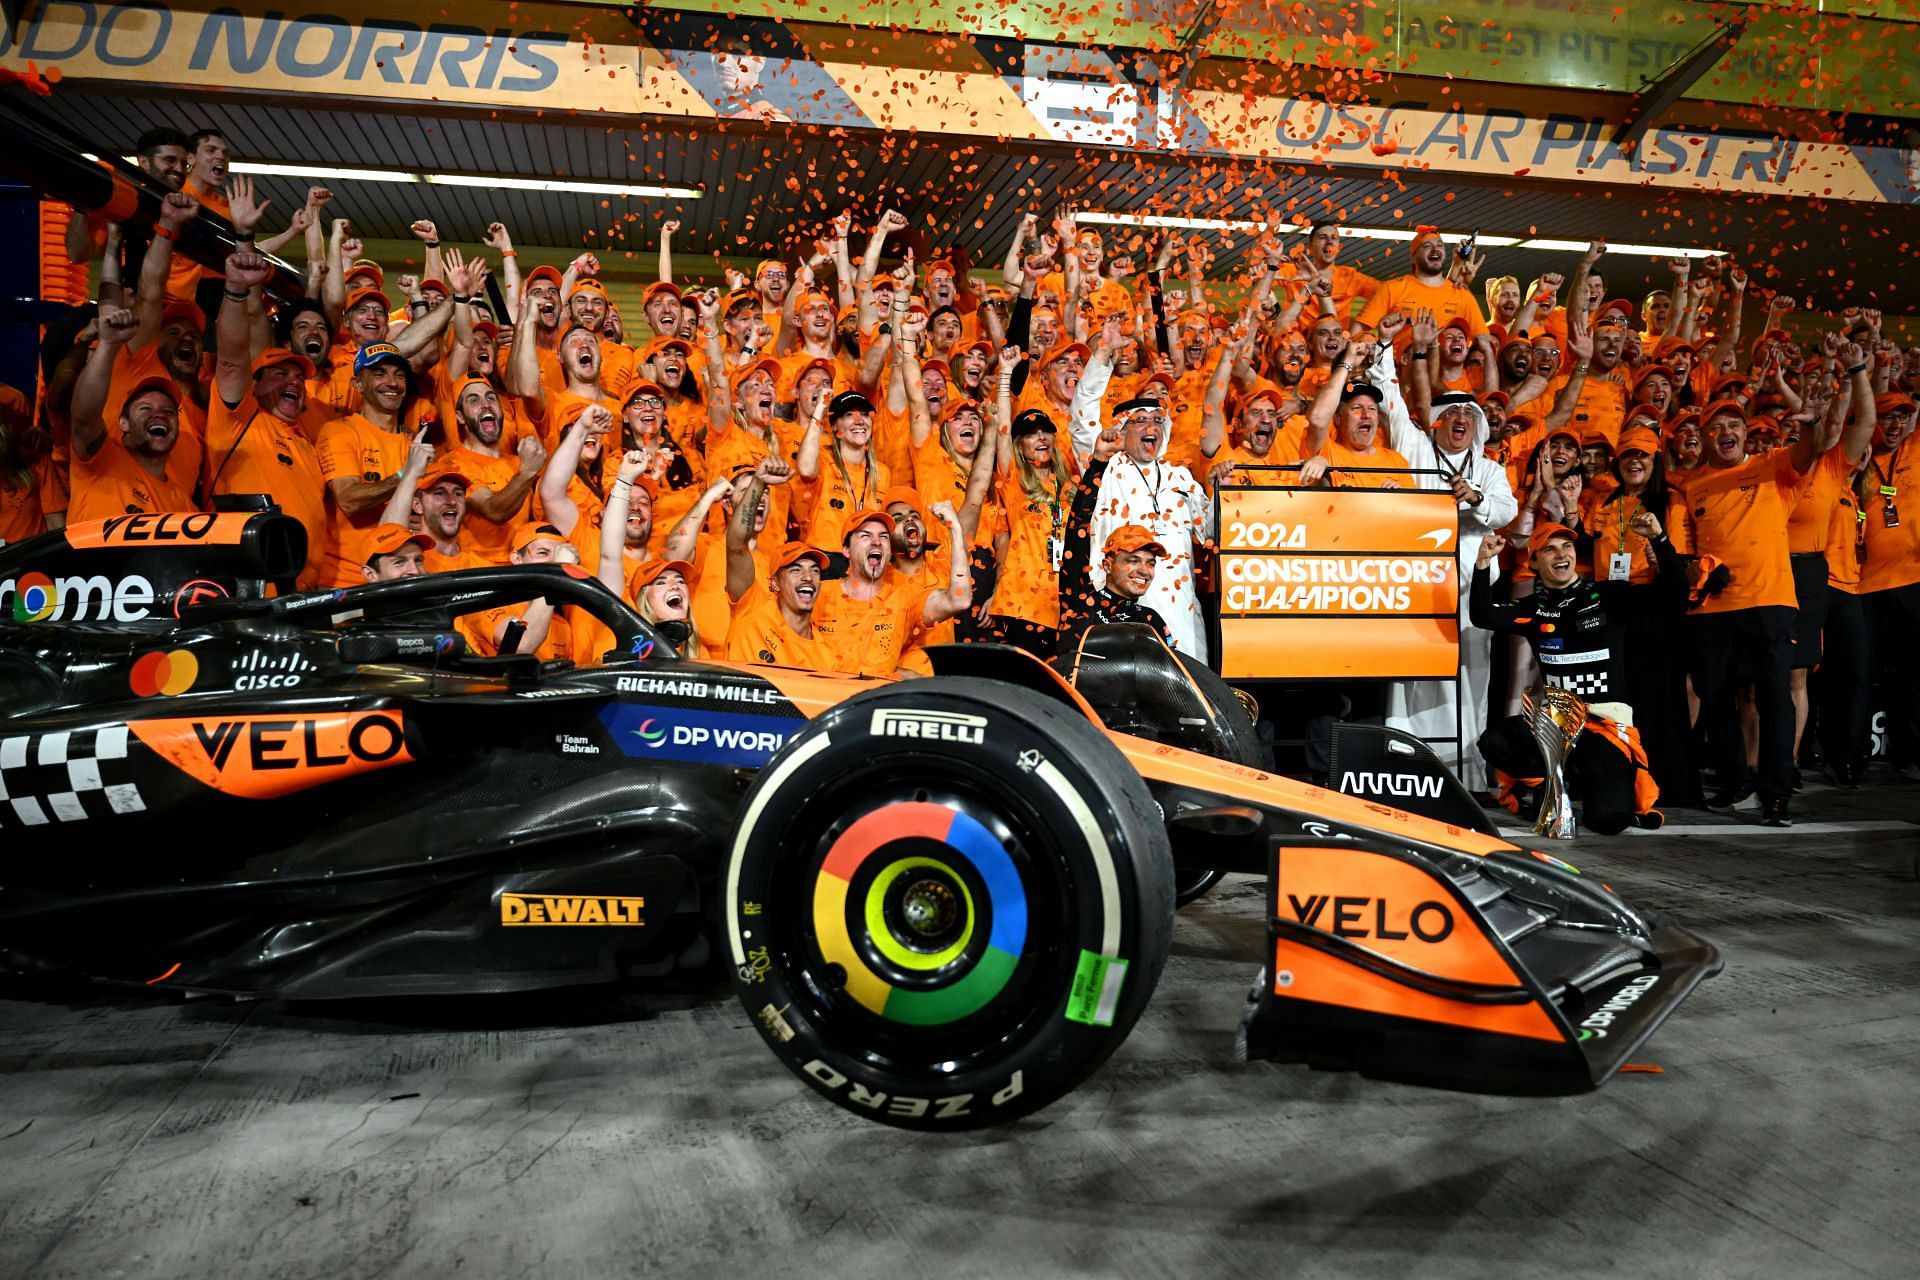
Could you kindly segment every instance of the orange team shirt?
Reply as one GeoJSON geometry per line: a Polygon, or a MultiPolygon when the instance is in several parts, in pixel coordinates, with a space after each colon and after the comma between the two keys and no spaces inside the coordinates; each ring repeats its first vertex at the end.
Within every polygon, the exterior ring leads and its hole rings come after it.
{"type": "MultiPolygon", "coordinates": [[[[955,457],[941,444],[937,434],[930,434],[926,441],[915,449],[912,472],[913,486],[927,508],[941,501],[949,502],[957,514],[964,504],[966,488],[970,475],[970,465],[955,457]]],[[[1004,515],[990,485],[988,493],[984,499],[972,544],[976,546],[991,546],[996,536],[1005,530],[1004,515]]],[[[990,449],[994,447],[989,436],[980,447],[990,449]]]]}
{"type": "MultiPolygon", "coordinates": [[[[176,242],[170,263],[165,292],[169,298],[193,302],[199,280],[222,278],[222,273],[207,267],[179,252],[179,247],[176,242]]],[[[188,175],[181,190],[193,197],[206,210],[230,219],[231,215],[229,202],[224,195],[202,186],[193,176],[188,175]]]]}
{"type": "Polygon", "coordinates": [[[1791,512],[1787,528],[1789,554],[1824,553],[1832,521],[1832,507],[1851,486],[1852,470],[1840,448],[1827,450],[1817,459],[1791,512]]]}
{"type": "Polygon", "coordinates": [[[818,476],[811,482],[796,479],[795,486],[803,532],[800,540],[821,548],[839,548],[844,542],[845,522],[850,515],[874,503],[892,484],[892,471],[876,458],[866,463],[847,464],[839,457],[836,443],[825,441],[820,452],[818,476]]]}
{"type": "MultiPolygon", "coordinates": [[[[1370,303],[1382,286],[1382,282],[1346,265],[1336,264],[1333,269],[1331,300],[1336,314],[1343,322],[1351,320],[1355,313],[1355,303],[1365,304],[1370,303]]],[[[1297,265],[1291,262],[1283,264],[1278,279],[1292,290],[1302,278],[1297,265]]],[[[1302,313],[1310,320],[1316,312],[1310,304],[1302,313]]]]}
{"type": "Polygon", "coordinates": [[[1793,467],[1789,450],[1781,447],[1730,468],[1702,468],[1690,474],[1686,491],[1692,544],[1699,554],[1716,556],[1733,575],[1727,589],[1706,599],[1696,610],[1700,615],[1767,606],[1797,607],[1786,534],[1789,514],[1808,478],[1793,467]]]}
{"type": "MultiPolygon", "coordinates": [[[[706,450],[707,475],[714,479],[733,476],[738,468],[752,469],[762,459],[775,456],[792,463],[797,453],[798,441],[791,424],[776,421],[773,425],[773,441],[765,440],[736,423],[722,434],[708,436],[706,450]]],[[[789,491],[795,486],[790,482],[768,488],[769,515],[760,540],[777,543],[784,541],[794,500],[789,491]]]]}
{"type": "Polygon", "coordinates": [[[1909,436],[1892,454],[1873,454],[1867,472],[1869,486],[1865,506],[1865,551],[1861,572],[1860,591],[1867,592],[1890,590],[1920,581],[1920,451],[1909,436]],[[1887,528],[1885,514],[1888,496],[1880,492],[1884,487],[1896,490],[1891,497],[1901,522],[1896,528],[1887,528]]]}
{"type": "MultiPolygon", "coordinates": [[[[731,661],[821,670],[832,669],[831,654],[819,633],[804,638],[788,626],[772,593],[756,582],[755,589],[743,597],[733,615],[728,634],[726,657],[731,661]]],[[[828,586],[838,590],[837,584],[823,583],[820,598],[824,600],[828,586]]]]}
{"type": "Polygon", "coordinates": [[[1072,482],[1063,483],[1056,497],[1032,498],[1021,485],[1017,471],[1000,482],[1000,503],[1008,529],[1008,541],[992,603],[992,613],[1049,628],[1059,628],[1059,582],[1053,547],[1064,539],[1073,496],[1072,482]]]}
{"type": "MultiPolygon", "coordinates": [[[[1636,584],[1650,584],[1657,578],[1657,564],[1647,540],[1630,528],[1630,521],[1645,508],[1637,498],[1623,494],[1615,500],[1599,502],[1584,519],[1593,536],[1592,562],[1595,574],[1601,580],[1611,580],[1611,556],[1623,552],[1629,556],[1629,571],[1626,581],[1636,584]]],[[[1685,497],[1677,492],[1670,492],[1669,511],[1662,519],[1662,526],[1676,552],[1683,556],[1691,554],[1687,525],[1682,515],[1685,497]]]]}
{"type": "Polygon", "coordinates": [[[895,593],[880,589],[871,600],[857,601],[847,595],[843,580],[822,582],[812,617],[815,635],[822,648],[825,669],[866,676],[890,676],[899,670],[908,651],[919,642],[926,603],[934,588],[921,583],[911,583],[895,593]]]}
{"type": "Polygon", "coordinates": [[[462,532],[463,543],[476,554],[492,564],[507,564],[513,531],[530,517],[534,494],[531,487],[517,509],[503,522],[495,522],[482,515],[473,505],[472,496],[475,491],[484,489],[496,494],[505,490],[520,472],[520,461],[517,455],[499,456],[480,453],[462,444],[439,451],[436,460],[461,471],[470,481],[467,514],[462,532]]]}
{"type": "Polygon", "coordinates": [[[1862,567],[1858,552],[1861,523],[1854,490],[1844,487],[1832,508],[1825,550],[1830,588],[1852,595],[1858,593],[1862,575],[1862,567]]]}
{"type": "Polygon", "coordinates": [[[72,494],[67,516],[68,525],[130,514],[197,510],[190,489],[150,474],[110,430],[90,458],[82,459],[76,450],[71,463],[72,494]]]}
{"type": "Polygon", "coordinates": [[[1330,438],[1319,452],[1339,474],[1335,482],[1344,487],[1379,489],[1387,487],[1390,482],[1402,488],[1417,488],[1420,478],[1407,475],[1391,475],[1372,472],[1351,472],[1348,468],[1388,468],[1411,470],[1411,463],[1395,450],[1384,445],[1378,445],[1370,452],[1360,452],[1349,448],[1334,438],[1330,438]]]}
{"type": "Polygon", "coordinates": [[[325,492],[317,449],[300,428],[263,411],[250,393],[230,410],[216,394],[211,401],[208,430],[209,472],[219,472],[211,492],[215,495],[261,493],[269,495],[285,513],[298,519],[306,531],[308,541],[306,563],[297,583],[302,591],[319,585],[326,549],[328,526],[325,492]]]}
{"type": "Polygon", "coordinates": [[[423,556],[423,568],[425,572],[436,573],[478,568],[494,567],[499,563],[477,554],[471,547],[463,542],[458,553],[453,555],[444,554],[436,547],[427,549],[423,556]]]}
{"type": "MultiPolygon", "coordinates": [[[[1356,323],[1363,328],[1375,329],[1383,317],[1396,311],[1410,319],[1421,308],[1431,308],[1436,325],[1443,328],[1455,317],[1468,321],[1470,337],[1488,332],[1478,303],[1469,290],[1449,283],[1433,286],[1424,284],[1410,274],[1384,282],[1360,314],[1356,323]]],[[[1402,328],[1395,342],[1396,351],[1403,351],[1413,338],[1410,324],[1402,328]]]]}
{"type": "MultiPolygon", "coordinates": [[[[1290,428],[1277,434],[1266,455],[1255,455],[1243,446],[1231,445],[1225,448],[1212,459],[1209,472],[1223,463],[1232,463],[1236,469],[1227,479],[1230,484],[1263,487],[1286,487],[1298,484],[1298,474],[1292,472],[1260,470],[1239,470],[1244,467],[1259,468],[1289,466],[1302,461],[1298,437],[1291,435],[1290,428]]],[[[1297,422],[1304,424],[1304,418],[1295,418],[1297,422]]]]}
{"type": "MultiPolygon", "coordinates": [[[[328,423],[322,430],[318,443],[320,475],[328,485],[342,479],[373,483],[395,477],[406,467],[412,438],[403,431],[386,431],[357,413],[328,423]]],[[[347,587],[365,580],[357,554],[364,534],[379,523],[383,503],[370,506],[355,517],[338,509],[329,490],[326,500],[329,517],[327,545],[321,571],[321,587],[347,587]]]]}
{"type": "MultiPolygon", "coordinates": [[[[179,430],[177,440],[167,462],[169,477],[190,493],[197,493],[205,476],[207,412],[190,398],[180,395],[177,402],[179,430]]],[[[122,347],[115,359],[107,398],[103,406],[102,417],[110,434],[117,436],[119,415],[130,392],[141,382],[151,377],[172,377],[159,358],[157,341],[135,351],[130,347],[122,347]]]]}
{"type": "Polygon", "coordinates": [[[40,503],[40,482],[30,474],[25,481],[15,484],[0,478],[0,548],[46,531],[46,526],[40,503]]]}
{"type": "Polygon", "coordinates": [[[1606,374],[1590,372],[1583,383],[1569,426],[1583,438],[1588,430],[1596,430],[1605,437],[1610,447],[1616,444],[1624,423],[1630,396],[1630,389],[1624,376],[1617,370],[1606,374]]]}
{"type": "Polygon", "coordinates": [[[690,616],[703,645],[712,657],[728,657],[731,651],[730,632],[740,612],[771,596],[770,583],[771,550],[749,545],[749,553],[754,557],[754,580],[738,602],[731,600],[726,591],[726,552],[723,533],[712,526],[700,536],[694,560],[694,576],[689,585],[691,592],[690,616]]]}
{"type": "MultiPolygon", "coordinates": [[[[902,567],[902,562],[897,555],[889,565],[881,584],[883,592],[896,593],[925,587],[929,591],[949,585],[952,571],[952,559],[948,547],[929,544],[925,549],[917,571],[908,571],[902,567]]],[[[956,620],[951,618],[928,628],[924,628],[901,664],[922,674],[933,674],[931,664],[924,651],[926,645],[957,643],[956,620]]]]}
{"type": "MultiPolygon", "coordinates": [[[[889,409],[886,396],[873,397],[876,407],[873,417],[871,451],[887,468],[891,474],[904,477],[913,474],[913,448],[911,436],[910,410],[895,414],[889,409]]],[[[823,425],[823,449],[831,433],[823,425]]],[[[938,436],[938,423],[932,427],[933,436],[938,436]]]]}
{"type": "Polygon", "coordinates": [[[601,358],[601,385],[608,398],[616,402],[623,402],[627,393],[638,377],[639,353],[634,349],[621,343],[602,338],[600,342],[601,358]]]}

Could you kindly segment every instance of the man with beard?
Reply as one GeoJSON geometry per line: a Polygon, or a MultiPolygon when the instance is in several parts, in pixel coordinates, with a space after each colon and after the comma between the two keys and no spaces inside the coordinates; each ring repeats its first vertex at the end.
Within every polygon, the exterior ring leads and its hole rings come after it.
{"type": "MultiPolygon", "coordinates": [[[[930,515],[919,493],[909,486],[895,486],[881,495],[877,508],[886,512],[894,522],[891,538],[891,553],[882,583],[882,591],[894,594],[917,591],[924,584],[950,580],[955,545],[964,551],[965,544],[929,540],[930,515]]],[[[975,615],[970,613],[929,627],[902,663],[923,674],[932,674],[932,668],[923,651],[925,646],[954,643],[960,638],[956,627],[975,615]]],[[[992,577],[983,580],[970,563],[975,593],[983,599],[991,595],[992,577]]],[[[991,466],[981,468],[990,476],[991,466]]],[[[961,520],[963,530],[966,523],[964,511],[961,520]]],[[[938,506],[951,507],[944,500],[938,506]]]]}
{"type": "MultiPolygon", "coordinates": [[[[143,261],[133,308],[141,324],[119,354],[107,409],[109,416],[117,412],[118,401],[127,388],[154,377],[169,377],[175,385],[180,413],[178,438],[169,462],[170,473],[189,494],[197,493],[203,473],[206,423],[206,391],[201,381],[206,317],[196,304],[168,297],[166,287],[176,235],[199,214],[200,206],[184,193],[172,193],[163,199],[153,240],[143,261]]],[[[250,204],[241,211],[251,215],[250,204]]]]}
{"type": "Polygon", "coordinates": [[[326,480],[329,529],[321,574],[322,586],[345,587],[360,581],[360,561],[355,550],[368,529],[380,521],[380,514],[393,494],[408,463],[411,442],[401,418],[409,390],[408,359],[395,344],[376,342],[361,346],[353,361],[354,381],[362,404],[358,412],[325,424],[317,442],[321,476],[326,480]]]}
{"type": "MultiPolygon", "coordinates": [[[[1665,820],[1654,804],[1659,797],[1626,700],[1630,662],[1622,584],[1597,584],[1580,577],[1574,530],[1555,523],[1542,523],[1531,532],[1526,548],[1537,580],[1534,592],[1522,601],[1498,603],[1492,595],[1491,569],[1506,541],[1499,533],[1490,534],[1478,547],[1467,601],[1475,628],[1524,638],[1538,657],[1546,686],[1570,692],[1589,706],[1585,730],[1565,763],[1569,795],[1582,802],[1581,823],[1599,834],[1614,835],[1630,826],[1657,830],[1665,820]]],[[[1487,727],[1477,738],[1486,761],[1513,780],[1515,803],[1526,818],[1539,801],[1531,792],[1545,781],[1546,762],[1524,719],[1512,715],[1487,727]]],[[[1633,531],[1648,542],[1662,578],[1678,582],[1684,569],[1657,516],[1643,509],[1632,518],[1633,531]]]]}
{"type": "Polygon", "coordinates": [[[542,377],[535,340],[538,310],[530,304],[523,307],[510,356],[507,390],[526,399],[533,419],[540,424],[544,441],[553,441],[558,423],[572,419],[574,406],[594,403],[610,409],[617,402],[609,397],[602,384],[601,339],[596,331],[575,324],[562,334],[557,346],[560,383],[556,385],[542,377]]]}
{"type": "Polygon", "coordinates": [[[1301,447],[1302,456],[1323,455],[1337,472],[1334,483],[1352,487],[1392,489],[1410,487],[1410,477],[1380,473],[1384,469],[1407,471],[1411,466],[1404,456],[1383,442],[1381,415],[1384,393],[1374,384],[1348,381],[1356,371],[1370,366],[1379,347],[1372,339],[1355,340],[1332,368],[1332,375],[1308,409],[1306,437],[1301,447]]]}
{"type": "MultiPolygon", "coordinates": [[[[1165,461],[1172,427],[1165,410],[1154,400],[1139,398],[1121,403],[1114,414],[1121,446],[1102,473],[1089,532],[1090,544],[1104,547],[1113,530],[1125,525],[1143,525],[1167,553],[1142,602],[1156,611],[1166,623],[1176,649],[1204,663],[1208,655],[1195,575],[1194,548],[1212,537],[1212,505],[1188,468],[1165,461]]],[[[1087,437],[1076,421],[1075,449],[1090,458],[1097,436],[1087,437]]],[[[1104,566],[1095,566],[1091,575],[1095,586],[1104,587],[1104,566]]]]}
{"type": "MultiPolygon", "coordinates": [[[[188,162],[187,175],[178,193],[226,218],[233,216],[227,198],[230,158],[228,141],[218,129],[208,128],[195,132],[187,138],[188,162]]],[[[219,279],[217,272],[182,254],[171,260],[164,286],[167,298],[200,306],[203,314],[213,310],[210,299],[205,306],[201,302],[202,283],[219,279]]],[[[156,239],[168,237],[156,226],[156,239]]]]}
{"type": "Polygon", "coordinates": [[[434,540],[424,557],[424,570],[430,573],[486,567],[499,563],[477,554],[463,538],[468,511],[467,495],[471,485],[467,477],[445,461],[435,461],[433,448],[418,439],[411,450],[408,465],[382,513],[382,523],[404,523],[416,527],[434,540]]]}
{"type": "Polygon", "coordinates": [[[679,335],[682,318],[683,292],[669,280],[658,280],[648,286],[642,294],[642,311],[656,340],[674,338],[679,335]]]}
{"type": "Polygon", "coordinates": [[[1108,462],[1122,445],[1122,431],[1111,427],[1098,435],[1071,506],[1059,578],[1061,627],[1058,649],[1064,655],[1075,651],[1084,632],[1092,626],[1119,623],[1148,625],[1171,645],[1174,640],[1162,616],[1141,598],[1151,590],[1160,562],[1167,557],[1167,551],[1143,525],[1119,525],[1108,532],[1102,544],[1101,583],[1094,583],[1090,550],[1097,497],[1108,462]]]}
{"type": "Polygon", "coordinates": [[[802,265],[799,287],[789,294],[787,305],[791,313],[790,322],[783,325],[776,342],[776,357],[781,367],[780,390],[784,398],[789,397],[801,371],[816,361],[824,361],[832,368],[837,349],[836,308],[828,291],[814,287],[811,266],[802,265]]]}
{"type": "Polygon", "coordinates": [[[1875,626],[1874,650],[1887,696],[1889,753],[1893,766],[1907,779],[1920,782],[1920,668],[1911,654],[1915,635],[1920,635],[1920,449],[1914,443],[1916,412],[1914,399],[1900,392],[1890,392],[1875,398],[1878,424],[1859,489],[1865,538],[1859,593],[1875,626]]]}
{"type": "MultiPolygon", "coordinates": [[[[1457,571],[1472,563],[1483,540],[1510,524],[1520,511],[1503,465],[1485,455],[1489,431],[1484,413],[1471,395],[1463,391],[1446,391],[1432,397],[1428,431],[1415,427],[1401,395],[1390,349],[1380,349],[1367,376],[1382,391],[1390,445],[1416,469],[1439,474],[1420,476],[1416,487],[1450,490],[1456,500],[1458,519],[1455,553],[1457,571]]],[[[1388,725],[1420,738],[1437,739],[1466,735],[1450,752],[1443,748],[1441,757],[1471,791],[1486,789],[1480,758],[1466,745],[1487,727],[1489,683],[1492,675],[1492,635],[1474,625],[1461,601],[1457,701],[1455,684],[1429,681],[1395,683],[1388,701],[1388,725]]],[[[1416,333],[1415,346],[1425,343],[1424,335],[1416,333]]]]}
{"type": "Polygon", "coordinates": [[[1792,447],[1749,458],[1746,453],[1747,413],[1737,401],[1719,400],[1705,411],[1706,465],[1688,475],[1685,488],[1695,553],[1714,558],[1731,572],[1728,586],[1699,603],[1688,621],[1689,667],[1716,762],[1719,790],[1707,802],[1712,809],[1735,806],[1753,792],[1753,773],[1747,769],[1734,694],[1740,672],[1751,672],[1759,724],[1758,786],[1764,823],[1786,827],[1793,784],[1792,742],[1794,714],[1790,696],[1792,631],[1796,605],[1787,534],[1790,513],[1819,455],[1838,441],[1838,430],[1807,429],[1792,447]]]}
{"type": "Polygon", "coordinates": [[[505,563],[514,529],[531,517],[532,494],[546,462],[546,450],[536,436],[526,436],[508,453],[505,433],[507,418],[499,392],[483,377],[468,377],[455,388],[452,414],[459,427],[459,442],[443,451],[443,461],[467,477],[471,486],[466,498],[468,543],[473,552],[491,563],[505,563]]]}
{"type": "MultiPolygon", "coordinates": [[[[1386,281],[1362,311],[1357,323],[1362,329],[1378,329],[1383,318],[1395,312],[1408,317],[1423,308],[1431,310],[1440,328],[1457,318],[1464,320],[1470,340],[1488,332],[1473,293],[1453,281],[1449,265],[1449,250],[1434,227],[1420,226],[1411,245],[1412,268],[1410,274],[1386,281]]],[[[1412,340],[1410,330],[1402,329],[1397,346],[1403,347],[1412,340]]]]}
{"type": "MultiPolygon", "coordinates": [[[[147,130],[136,142],[134,159],[137,166],[169,191],[180,191],[187,175],[188,153],[186,136],[177,130],[164,126],[147,130]]],[[[69,261],[76,264],[89,262],[98,257],[109,242],[109,228],[115,225],[100,212],[75,209],[70,218],[66,234],[66,247],[69,261]]],[[[119,236],[117,264],[123,279],[136,276],[149,246],[149,233],[131,233],[123,227],[119,236]]]]}
{"type": "Polygon", "coordinates": [[[210,495],[265,493],[287,514],[299,519],[307,534],[307,560],[297,584],[302,591],[315,587],[322,571],[328,527],[324,483],[317,451],[301,427],[307,406],[307,382],[316,372],[308,357],[282,348],[271,348],[249,359],[257,302],[253,292],[272,278],[272,266],[258,253],[236,250],[226,258],[224,299],[217,319],[217,351],[207,437],[210,495]]]}
{"type": "Polygon", "coordinates": [[[1303,399],[1310,402],[1326,384],[1332,374],[1332,366],[1345,349],[1348,341],[1345,327],[1338,317],[1322,315],[1313,320],[1304,343],[1308,361],[1298,380],[1298,390],[1303,399]]]}
{"type": "MultiPolygon", "coordinates": [[[[827,669],[868,676],[885,676],[916,669],[911,652],[923,643],[925,631],[966,611],[971,605],[972,584],[967,558],[953,556],[945,585],[909,583],[902,590],[888,592],[882,588],[892,550],[893,519],[877,506],[855,512],[846,522],[842,546],[850,564],[845,578],[821,586],[813,614],[813,628],[823,648],[827,669]]],[[[965,545],[958,518],[950,504],[938,503],[930,513],[942,522],[950,545],[965,545]]]]}
{"type": "MultiPolygon", "coordinates": [[[[1630,391],[1626,371],[1622,366],[1623,348],[1630,318],[1622,309],[1628,303],[1607,303],[1600,309],[1591,332],[1592,351],[1585,380],[1575,404],[1572,422],[1584,440],[1588,432],[1597,432],[1611,450],[1624,426],[1630,391]]],[[[1579,329],[1569,335],[1570,343],[1579,329]]]]}
{"type": "Polygon", "coordinates": [[[636,374],[637,353],[631,348],[605,336],[610,303],[604,285],[596,278],[589,277],[573,284],[567,299],[570,325],[586,330],[595,336],[598,344],[600,381],[610,399],[622,398],[636,374]]]}
{"type": "MultiPolygon", "coordinates": [[[[1074,424],[1072,411],[1083,373],[1093,352],[1084,342],[1064,341],[1046,351],[1032,364],[1026,384],[1015,407],[1015,413],[1038,409],[1056,422],[1074,424]]],[[[1097,409],[1099,401],[1098,391],[1104,389],[1104,376],[1091,399],[1097,409]]]]}
{"type": "Polygon", "coordinates": [[[72,463],[69,525],[130,514],[196,510],[190,490],[169,480],[168,461],[178,437],[179,393],[171,377],[151,376],[130,388],[116,414],[117,431],[109,431],[104,416],[116,357],[139,323],[133,312],[121,309],[104,312],[100,317],[98,344],[74,384],[70,410],[72,463]]]}

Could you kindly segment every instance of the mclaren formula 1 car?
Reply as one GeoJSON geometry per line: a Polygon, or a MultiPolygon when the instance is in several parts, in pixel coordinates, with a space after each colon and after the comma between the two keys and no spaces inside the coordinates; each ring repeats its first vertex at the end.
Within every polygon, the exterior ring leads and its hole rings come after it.
{"type": "MultiPolygon", "coordinates": [[[[76,971],[103,982],[230,998],[416,997],[655,979],[716,968],[729,977],[769,1049],[808,1085],[854,1113],[910,1129],[958,1129],[999,1123],[1041,1108],[1085,1079],[1122,1041],[1152,994],[1170,947],[1178,865],[1192,882],[1232,869],[1268,875],[1268,942],[1240,1035],[1245,1055],[1492,1093],[1570,1093],[1601,1084],[1719,961],[1713,947],[1557,861],[1474,828],[1290,781],[1253,762],[1258,743],[1236,698],[1139,632],[1095,633],[1061,673],[1007,648],[955,645],[934,650],[935,677],[891,682],[680,659],[668,635],[575,568],[519,566],[382,582],[342,591],[291,592],[304,547],[298,523],[272,512],[124,517],[0,549],[0,957],[15,971],[76,971]],[[614,636],[604,663],[591,667],[471,654],[454,624],[459,615],[537,598],[593,616],[614,636]]],[[[1392,742],[1398,768],[1440,767],[1415,744],[1392,742]]]]}

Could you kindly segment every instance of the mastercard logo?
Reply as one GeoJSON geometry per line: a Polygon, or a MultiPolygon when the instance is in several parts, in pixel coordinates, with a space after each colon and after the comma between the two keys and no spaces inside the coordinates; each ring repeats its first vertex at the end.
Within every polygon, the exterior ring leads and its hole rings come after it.
{"type": "Polygon", "coordinates": [[[146,653],[134,662],[130,675],[131,690],[137,697],[174,696],[189,691],[199,674],[198,660],[189,650],[179,650],[146,653]]]}
{"type": "Polygon", "coordinates": [[[54,616],[59,606],[58,593],[51,579],[40,573],[21,574],[15,584],[13,611],[15,621],[21,623],[38,622],[54,616]]]}

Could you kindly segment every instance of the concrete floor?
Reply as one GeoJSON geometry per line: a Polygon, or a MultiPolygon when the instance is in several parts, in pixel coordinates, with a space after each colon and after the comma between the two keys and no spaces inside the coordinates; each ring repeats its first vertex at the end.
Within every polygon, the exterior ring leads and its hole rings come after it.
{"type": "Polygon", "coordinates": [[[1885,777],[1866,792],[1803,795],[1790,833],[1689,813],[1680,833],[1575,842],[1571,859],[1717,941],[1729,962],[1644,1050],[1655,1072],[1621,1075],[1598,1094],[1559,1100],[1482,1099],[1230,1059],[1232,1032],[1261,942],[1259,882],[1237,877],[1181,917],[1160,993],[1120,1053],[1074,1096],[1012,1129],[944,1139],[866,1125],[809,1094],[773,1063],[731,999],[646,1000],[600,994],[414,1010],[188,1006],[9,987],[0,1001],[0,1277],[704,1275],[883,1277],[1030,1276],[1356,1275],[1913,1276],[1920,1264],[1920,881],[1920,788],[1885,777]]]}

